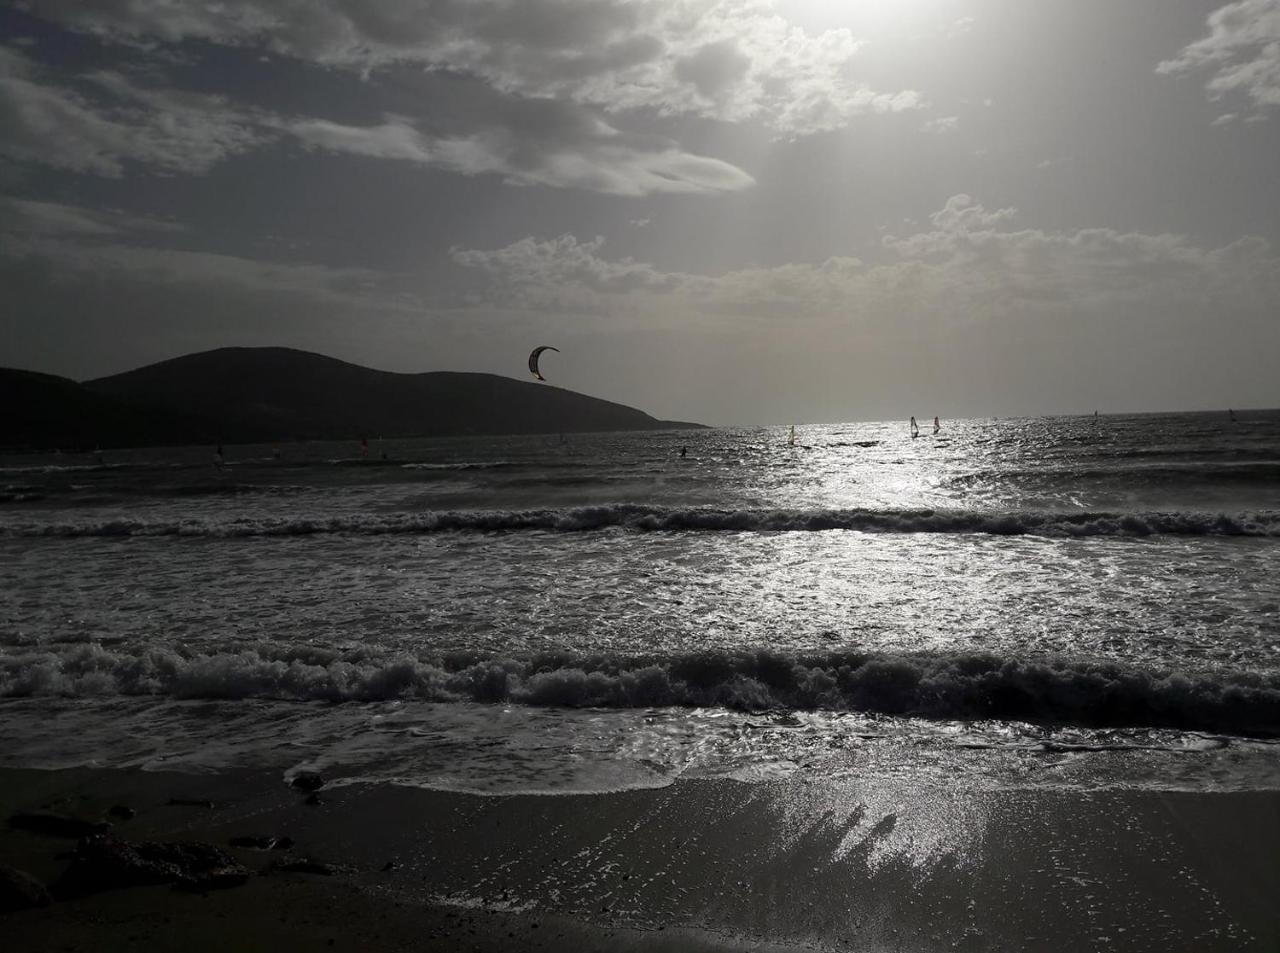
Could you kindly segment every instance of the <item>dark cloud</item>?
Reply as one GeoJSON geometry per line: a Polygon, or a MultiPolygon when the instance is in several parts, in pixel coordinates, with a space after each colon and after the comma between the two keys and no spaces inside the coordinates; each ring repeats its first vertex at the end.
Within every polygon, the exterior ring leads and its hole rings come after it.
{"type": "Polygon", "coordinates": [[[118,72],[102,71],[74,78],[87,93],[48,81],[36,63],[17,52],[0,48],[0,125],[8,133],[0,145],[0,155],[64,169],[118,178],[129,161],[172,173],[203,173],[221,160],[291,135],[307,147],[382,159],[410,161],[468,175],[493,174],[512,184],[577,188],[630,196],[661,192],[710,192],[739,190],[752,184],[751,176],[727,162],[686,152],[667,137],[622,132],[578,104],[551,99],[521,99],[478,88],[479,97],[438,110],[420,127],[410,118],[392,117],[363,127],[316,117],[287,117],[259,108],[235,108],[225,98],[140,86],[118,72]]]}
{"type": "Polygon", "coordinates": [[[788,136],[841,127],[860,114],[916,108],[920,96],[908,90],[880,92],[849,76],[860,44],[846,29],[811,34],[786,22],[773,7],[755,0],[692,0],[678,3],[649,0],[392,0],[376,4],[345,0],[226,0],[218,4],[148,0],[28,0],[26,7],[41,18],[100,36],[133,42],[194,40],[262,48],[309,61],[367,72],[405,61],[475,75],[505,93],[529,97],[557,97],[615,112],[644,109],[732,121],[754,118],[788,136]]]}

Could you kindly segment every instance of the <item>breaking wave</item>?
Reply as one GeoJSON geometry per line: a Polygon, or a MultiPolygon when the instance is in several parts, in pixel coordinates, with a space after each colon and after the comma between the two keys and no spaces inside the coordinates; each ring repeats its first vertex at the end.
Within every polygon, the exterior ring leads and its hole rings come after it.
{"type": "Polygon", "coordinates": [[[834,710],[955,719],[1008,719],[1072,725],[1168,727],[1262,737],[1280,737],[1280,676],[1245,672],[1190,674],[1096,662],[1006,659],[989,654],[926,655],[843,652],[789,655],[764,651],[708,652],[670,657],[577,656],[558,652],[522,658],[496,658],[467,653],[430,657],[377,655],[366,651],[343,653],[310,647],[269,646],[211,655],[156,648],[124,652],[90,643],[58,651],[0,656],[0,696],[154,695],[204,699],[272,698],[339,702],[408,699],[578,707],[725,707],[744,710],[834,710]]]}
{"type": "Polygon", "coordinates": [[[858,509],[754,509],[676,508],[637,504],[610,504],[557,509],[435,511],[412,514],[364,514],[336,517],[158,521],[115,519],[88,522],[18,523],[0,527],[0,535],[24,537],[119,537],[144,536],[250,537],[325,534],[384,535],[450,532],[501,532],[524,531],[576,532],[616,528],[634,531],[812,531],[845,530],[880,533],[962,533],[1059,537],[1127,537],[1159,535],[1280,537],[1280,511],[1229,514],[1204,512],[1016,512],[920,509],[882,510],[858,509]]]}
{"type": "Polygon", "coordinates": [[[1218,462],[1175,465],[1133,465],[1059,468],[1043,467],[1028,470],[1004,469],[962,474],[948,480],[951,486],[962,487],[977,484],[1000,483],[1040,486],[1074,486],[1083,482],[1119,484],[1128,487],[1150,487],[1173,484],[1203,485],[1209,483],[1252,484],[1274,486],[1280,483],[1280,461],[1218,462]]]}

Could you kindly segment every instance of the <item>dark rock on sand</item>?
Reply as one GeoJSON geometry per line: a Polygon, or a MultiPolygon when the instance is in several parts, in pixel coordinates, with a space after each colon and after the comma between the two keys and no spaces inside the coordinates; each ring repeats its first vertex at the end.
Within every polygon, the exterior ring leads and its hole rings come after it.
{"type": "Polygon", "coordinates": [[[10,912],[49,905],[52,901],[52,897],[42,883],[20,870],[0,864],[0,913],[10,912]]]}
{"type": "Polygon", "coordinates": [[[195,842],[158,843],[152,842],[131,843],[108,835],[97,835],[81,841],[72,864],[54,886],[54,896],[73,897],[109,889],[170,883],[185,888],[201,890],[240,885],[247,880],[249,872],[224,850],[211,845],[195,842]]]}
{"type": "Polygon", "coordinates": [[[312,792],[316,791],[325,785],[325,781],[319,773],[312,771],[300,771],[292,778],[291,785],[295,788],[303,791],[312,792]]]}
{"type": "Polygon", "coordinates": [[[136,811],[130,807],[123,805],[114,805],[108,811],[108,815],[115,818],[123,820],[132,820],[136,815],[136,811]]]}
{"type": "Polygon", "coordinates": [[[52,836],[78,838],[104,833],[110,829],[110,824],[103,822],[95,822],[73,817],[43,812],[20,812],[10,816],[9,823],[11,828],[52,836]]]}

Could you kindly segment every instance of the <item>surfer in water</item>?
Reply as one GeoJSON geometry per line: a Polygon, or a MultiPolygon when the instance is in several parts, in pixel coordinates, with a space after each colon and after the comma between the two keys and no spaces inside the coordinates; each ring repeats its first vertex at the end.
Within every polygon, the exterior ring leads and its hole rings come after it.
{"type": "Polygon", "coordinates": [[[915,417],[911,415],[910,422],[910,431],[912,438],[918,437],[920,432],[918,424],[915,417]]]}
{"type": "Polygon", "coordinates": [[[214,464],[217,469],[222,469],[224,465],[224,456],[222,444],[218,444],[215,451],[214,458],[214,464]]]}
{"type": "Polygon", "coordinates": [[[369,445],[367,440],[368,439],[362,436],[360,440],[360,453],[362,458],[367,458],[369,451],[369,445]]]}

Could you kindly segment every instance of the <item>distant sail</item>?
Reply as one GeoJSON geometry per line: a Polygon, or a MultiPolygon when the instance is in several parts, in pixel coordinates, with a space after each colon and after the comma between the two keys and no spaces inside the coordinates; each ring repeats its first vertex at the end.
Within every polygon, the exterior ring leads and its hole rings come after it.
{"type": "Polygon", "coordinates": [[[790,431],[788,442],[788,446],[794,446],[796,437],[795,432],[795,428],[792,424],[790,431]]]}
{"type": "Polygon", "coordinates": [[[549,350],[559,353],[558,349],[552,346],[537,346],[531,353],[528,362],[529,369],[533,376],[541,382],[547,380],[542,375],[539,370],[538,364],[540,356],[544,351],[549,350]]]}
{"type": "Polygon", "coordinates": [[[915,417],[913,415],[910,419],[910,430],[912,438],[918,437],[920,432],[918,424],[915,417]]]}
{"type": "Polygon", "coordinates": [[[933,433],[936,434],[940,431],[940,422],[939,417],[935,415],[933,423],[933,433]]]}

